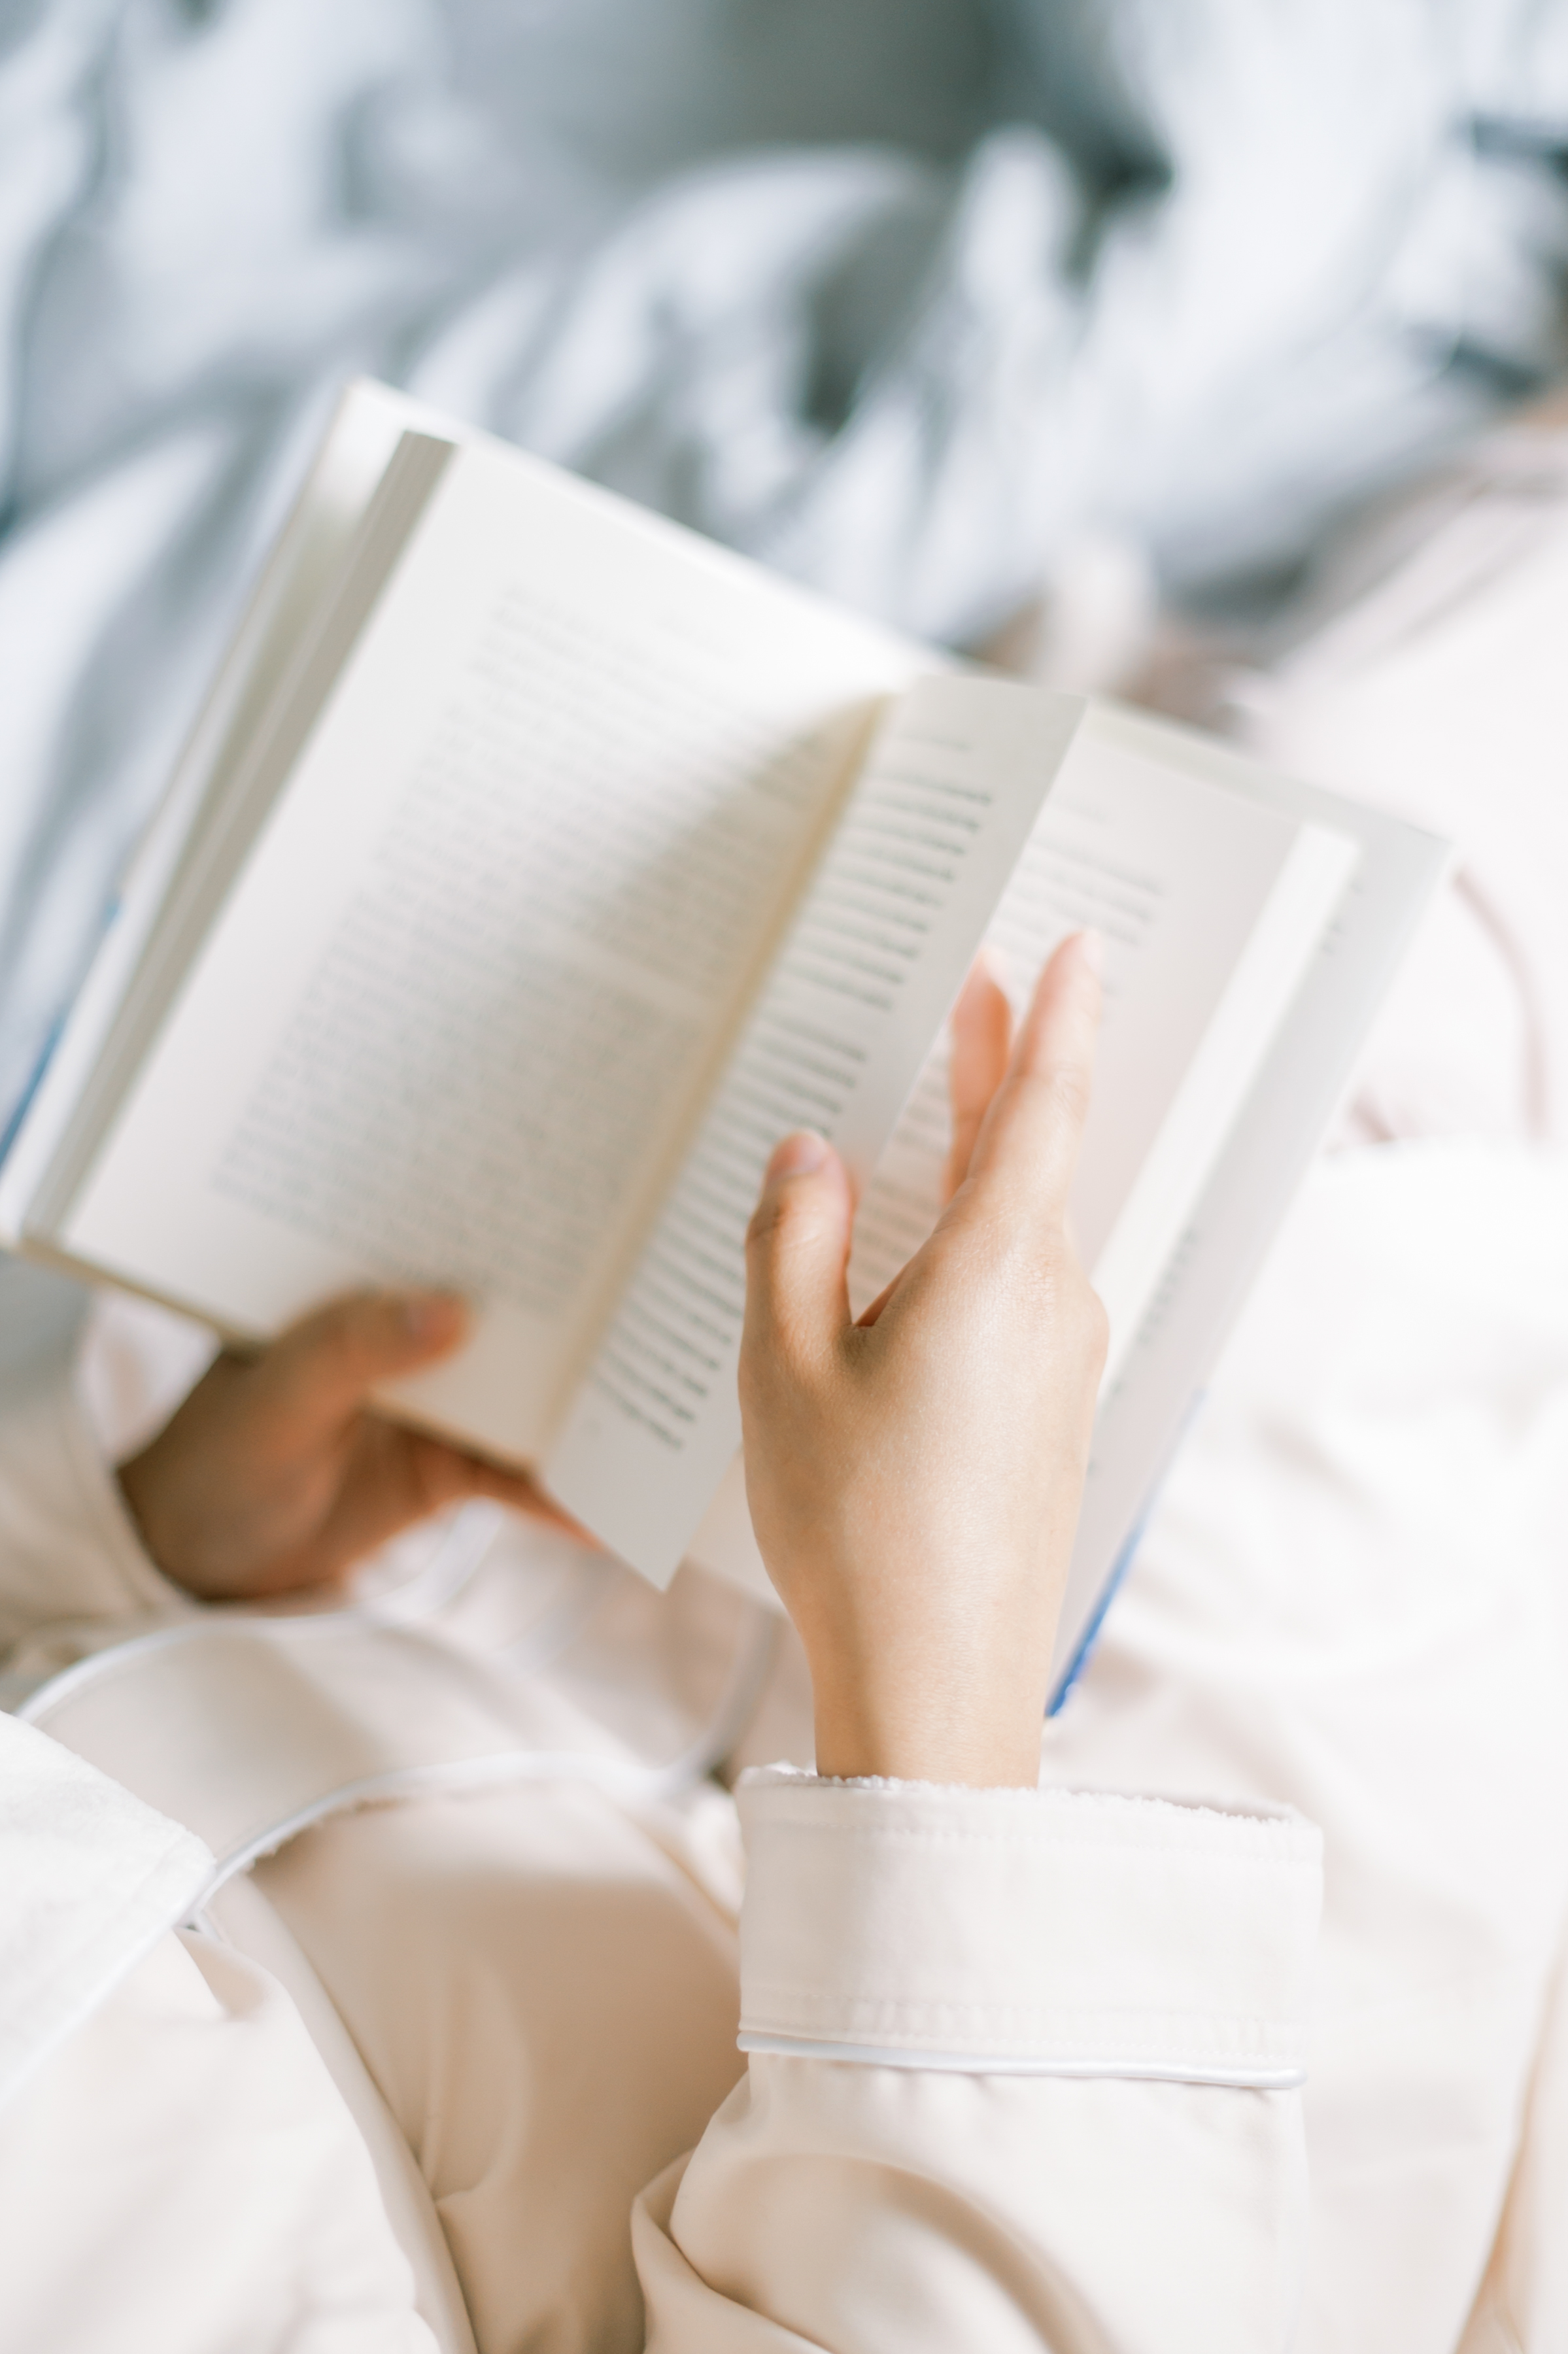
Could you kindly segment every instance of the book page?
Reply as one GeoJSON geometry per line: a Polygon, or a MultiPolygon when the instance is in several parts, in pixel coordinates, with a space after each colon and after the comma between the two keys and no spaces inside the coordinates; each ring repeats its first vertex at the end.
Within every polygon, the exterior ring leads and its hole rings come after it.
{"type": "Polygon", "coordinates": [[[740,1439],[736,1370],[745,1306],[745,1233],[772,1146],[794,1127],[811,1126],[836,1142],[858,1182],[867,1182],[1079,725],[1080,703],[1001,680],[957,676],[924,680],[893,708],[864,766],[620,1302],[546,1470],[555,1493],[615,1549],[660,1585],[673,1575],[740,1439]]]}
{"type": "MultiPolygon", "coordinates": [[[[1105,940],[1106,1004],[1091,1108],[1073,1197],[1074,1231],[1113,1326],[1085,1513],[1093,1522],[1106,1407],[1118,1394],[1145,1321],[1157,1307],[1196,1205],[1279,1028],[1331,928],[1360,855],[1356,840],[1305,818],[1287,788],[1275,804],[1192,773],[1190,754],[1161,759],[1157,724],[1091,707],[987,933],[1020,1011],[1048,954],[1067,933],[1093,924],[1105,940]]],[[[850,1273],[852,1306],[861,1312],[921,1246],[940,1211],[950,1142],[946,1030],[935,1044],[859,1207],[850,1273]]],[[[772,1595],[747,1514],[739,1458],[727,1468],[691,1545],[691,1557],[766,1600],[772,1595]]]]}
{"type": "Polygon", "coordinates": [[[79,1118],[91,1119],[90,1100],[111,1076],[104,1063],[118,1015],[172,885],[201,838],[204,822],[236,779],[249,740],[323,602],[404,431],[420,414],[416,405],[387,388],[360,379],[346,390],[207,695],[163,797],[117,887],[100,947],[61,1034],[36,1076],[32,1098],[20,1107],[0,1172],[0,1243],[16,1246],[58,1149],[79,1118]]]}
{"type": "Polygon", "coordinates": [[[61,1233],[75,1253],[245,1333],[265,1334],[331,1294],[359,1284],[452,1284],[477,1304],[477,1333],[460,1359],[397,1393],[420,1417],[512,1458],[535,1454],[626,1253],[885,693],[906,684],[919,655],[673,530],[513,454],[468,447],[450,461],[202,950],[61,1233]]]}
{"type": "MultiPolygon", "coordinates": [[[[1128,748],[1101,731],[1092,714],[988,933],[1021,1010],[1050,950],[1072,930],[1094,924],[1105,938],[1105,1011],[1090,1113],[1071,1204],[1077,1246],[1111,1316],[1113,1382],[1143,1309],[1357,862],[1352,842],[1128,748]]],[[[932,1054],[859,1213],[851,1290],[857,1309],[872,1300],[919,1246],[938,1212],[950,1137],[946,1038],[932,1054]]]]}

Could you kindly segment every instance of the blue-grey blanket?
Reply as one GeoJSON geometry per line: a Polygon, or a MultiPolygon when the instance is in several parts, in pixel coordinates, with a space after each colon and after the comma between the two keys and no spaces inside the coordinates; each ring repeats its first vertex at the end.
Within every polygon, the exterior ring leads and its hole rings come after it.
{"type": "Polygon", "coordinates": [[[960,642],[988,629],[1039,586],[1075,532],[1107,526],[1137,538],[1178,593],[1202,593],[1296,563],[1327,514],[1441,449],[1495,408],[1568,367],[1568,0],[0,0],[0,1120],[80,970],[111,889],[340,379],[355,369],[388,376],[907,627],[960,642]]]}

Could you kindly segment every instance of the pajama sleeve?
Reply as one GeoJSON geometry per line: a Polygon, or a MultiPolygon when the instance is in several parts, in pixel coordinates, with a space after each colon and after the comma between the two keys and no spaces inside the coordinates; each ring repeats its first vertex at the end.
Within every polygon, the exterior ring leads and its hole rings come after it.
{"type": "Polygon", "coordinates": [[[118,1619],[144,1613],[189,1610],[193,1604],[154,1565],[141,1543],[110,1466],[81,1406],[76,1367],[64,1355],[0,1390],[0,1651],[42,1626],[70,1620],[118,1619]]]}
{"type": "Polygon", "coordinates": [[[1304,2251],[1307,2200],[1300,2111],[1308,1993],[1320,1895],[1319,1835],[1298,1819],[1110,1796],[824,1781],[772,1768],[745,1780],[739,1796],[750,1861],[742,1928],[742,2034],[749,2068],[694,2151],[649,2187],[633,2219],[651,2349],[667,2354],[831,2349],[832,2354],[1143,2354],[1201,2347],[1205,2354],[1258,2354],[1290,2342],[1304,2251]]]}

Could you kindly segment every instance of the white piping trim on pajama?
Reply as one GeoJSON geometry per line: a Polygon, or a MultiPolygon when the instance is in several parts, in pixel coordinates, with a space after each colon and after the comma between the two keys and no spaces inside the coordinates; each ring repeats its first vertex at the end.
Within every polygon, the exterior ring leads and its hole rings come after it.
{"type": "Polygon", "coordinates": [[[1195,2064],[1088,2058],[1045,2058],[1006,2052],[981,2054],[817,2041],[741,2031],[736,2045],[743,2052],[838,2062],[849,2064],[981,2074],[1048,2075],[1073,2078],[1118,2077],[1143,2081],[1181,2083],[1258,2091],[1287,2091],[1299,2087],[1307,2078],[1302,2066],[1207,2067],[1195,2064]]]}

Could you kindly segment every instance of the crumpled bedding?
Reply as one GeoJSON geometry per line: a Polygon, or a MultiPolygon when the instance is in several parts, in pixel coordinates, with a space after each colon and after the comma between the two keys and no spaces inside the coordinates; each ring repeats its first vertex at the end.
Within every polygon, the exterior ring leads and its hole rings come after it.
{"type": "Polygon", "coordinates": [[[1241,666],[1225,680],[1228,729],[1262,760],[1361,797],[1444,834],[1456,845],[1456,869],[1381,1013],[1360,1074],[1355,1108],[1362,1136],[1380,1140],[1465,1134],[1562,1144],[1568,1137],[1568,406],[1499,432],[1325,552],[1316,593],[1303,598],[1293,642],[1263,668],[1241,666]]]}
{"type": "Polygon", "coordinates": [[[1109,528],[1147,549],[1167,588],[1208,596],[1296,563],[1330,514],[1446,451],[1507,400],[1568,366],[1561,274],[1568,247],[1568,5],[1553,0],[1338,0],[1262,11],[1240,0],[16,0],[0,29],[0,1108],[14,1104],[85,960],[128,843],[140,825],[340,377],[356,368],[387,376],[905,626],[959,642],[979,638],[1039,587],[1086,528],[1109,528]]]}

